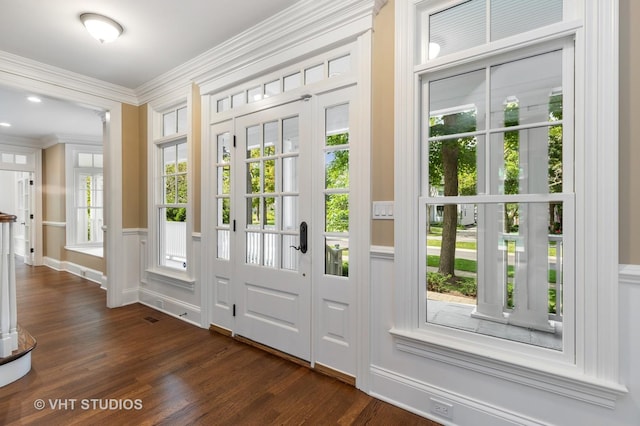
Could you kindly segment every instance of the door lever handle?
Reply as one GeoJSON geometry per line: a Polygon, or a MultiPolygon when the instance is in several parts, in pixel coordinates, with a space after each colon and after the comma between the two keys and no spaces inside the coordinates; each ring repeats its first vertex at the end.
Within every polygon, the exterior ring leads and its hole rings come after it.
{"type": "Polygon", "coordinates": [[[290,247],[302,253],[306,253],[308,249],[307,244],[307,232],[308,228],[307,223],[303,221],[300,225],[300,245],[298,246],[291,245],[290,247]]]}

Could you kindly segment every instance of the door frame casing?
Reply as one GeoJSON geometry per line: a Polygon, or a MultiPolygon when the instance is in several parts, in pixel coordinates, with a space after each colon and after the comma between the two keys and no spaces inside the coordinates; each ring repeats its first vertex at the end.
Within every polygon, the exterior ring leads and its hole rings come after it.
{"type": "MultiPolygon", "coordinates": [[[[43,265],[43,254],[42,209],[43,205],[42,198],[42,149],[38,148],[24,147],[2,143],[0,147],[3,151],[32,156],[33,164],[24,166],[18,165],[3,165],[0,169],[3,170],[19,172],[28,172],[33,174],[33,191],[31,195],[31,205],[34,218],[31,227],[31,244],[34,251],[31,260],[32,264],[36,266],[43,265]]],[[[4,212],[7,213],[14,214],[14,212],[4,212]]]]}
{"type": "MultiPolygon", "coordinates": [[[[321,54],[310,58],[308,54],[298,57],[298,61],[293,65],[278,68],[275,72],[260,74],[258,78],[241,78],[242,72],[233,83],[226,81],[223,87],[216,88],[212,82],[202,87],[202,191],[204,195],[202,205],[202,278],[202,327],[214,326],[233,331],[232,320],[213,322],[213,314],[216,296],[212,281],[218,279],[212,260],[216,254],[216,238],[214,226],[207,226],[207,217],[214,218],[215,167],[211,167],[209,162],[212,157],[213,141],[212,126],[231,121],[232,129],[234,117],[258,111],[305,97],[318,95],[350,86],[355,86],[355,97],[353,103],[354,116],[350,120],[353,124],[353,132],[358,135],[358,142],[351,146],[353,158],[357,158],[358,166],[354,168],[351,177],[350,215],[354,218],[350,232],[354,252],[350,255],[350,269],[353,273],[356,289],[355,324],[356,336],[356,367],[355,371],[356,387],[365,391],[369,388],[369,331],[370,223],[371,190],[370,186],[371,90],[371,30],[366,30],[355,39],[336,48],[327,49],[321,54]],[[351,72],[347,75],[327,79],[309,86],[304,86],[233,110],[220,113],[215,112],[217,100],[240,90],[283,75],[294,69],[302,70],[316,63],[319,57],[334,57],[340,51],[350,53],[352,58],[351,72]]],[[[315,360],[313,327],[312,323],[312,347],[311,366],[315,360]]]]}

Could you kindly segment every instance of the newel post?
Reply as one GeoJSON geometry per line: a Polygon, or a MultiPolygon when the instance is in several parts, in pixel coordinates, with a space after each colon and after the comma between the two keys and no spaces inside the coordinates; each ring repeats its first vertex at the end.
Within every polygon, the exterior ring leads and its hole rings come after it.
{"type": "Polygon", "coordinates": [[[16,216],[7,214],[0,212],[0,358],[9,357],[18,347],[17,316],[16,289],[15,266],[15,257],[13,241],[13,226],[16,221],[16,216]]]}

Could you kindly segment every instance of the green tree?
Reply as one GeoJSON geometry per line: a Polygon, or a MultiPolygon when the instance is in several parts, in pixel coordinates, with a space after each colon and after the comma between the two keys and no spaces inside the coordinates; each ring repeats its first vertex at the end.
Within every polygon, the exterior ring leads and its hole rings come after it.
{"type": "MultiPolygon", "coordinates": [[[[519,194],[520,188],[520,154],[519,131],[506,131],[504,134],[504,186],[503,190],[505,195],[519,194]]],[[[517,232],[516,224],[518,219],[518,204],[513,203],[505,204],[504,212],[505,228],[505,232],[517,232]]],[[[519,125],[519,104],[516,102],[511,102],[506,105],[504,115],[504,124],[506,128],[519,125]]]]}
{"type": "MultiPolygon", "coordinates": [[[[276,224],[275,203],[275,197],[268,195],[276,192],[276,159],[263,159],[262,155],[259,148],[249,150],[249,158],[257,160],[247,164],[248,194],[255,194],[251,199],[251,211],[250,224],[260,224],[261,209],[260,204],[263,203],[262,211],[263,219],[262,225],[268,225],[272,226],[276,224]]],[[[265,156],[275,154],[275,149],[272,147],[265,147],[265,156]]]]}
{"type": "MultiPolygon", "coordinates": [[[[349,186],[349,148],[348,150],[349,137],[348,133],[327,136],[326,146],[344,146],[345,149],[341,149],[329,152],[326,157],[325,188],[330,189],[343,189],[348,190],[349,186]]],[[[349,195],[345,193],[326,194],[325,203],[326,227],[326,232],[348,232],[349,228],[349,195]]]]}
{"type": "MultiPolygon", "coordinates": [[[[475,137],[467,137],[453,138],[429,143],[429,181],[431,185],[442,185],[445,196],[454,196],[461,195],[461,189],[467,195],[475,195],[477,191],[475,183],[477,181],[476,148],[477,142],[475,137]]],[[[445,204],[443,214],[442,241],[438,272],[443,275],[449,275],[451,280],[455,280],[455,254],[457,235],[458,213],[456,204],[445,204]]],[[[430,137],[459,134],[476,131],[476,110],[430,118],[430,137]]]]}
{"type": "MultiPolygon", "coordinates": [[[[548,151],[549,159],[548,169],[549,192],[554,193],[562,192],[563,188],[563,173],[562,168],[563,154],[563,127],[559,125],[549,127],[548,151]]],[[[550,203],[549,209],[550,225],[550,232],[555,233],[562,233],[562,204],[558,204],[550,203]],[[559,220],[555,221],[557,215],[559,220]]],[[[562,94],[555,94],[550,97],[549,108],[549,120],[553,122],[562,120],[563,99],[562,94]]]]}
{"type": "MultiPolygon", "coordinates": [[[[178,163],[178,168],[177,173],[175,164],[171,163],[165,165],[165,175],[168,176],[165,182],[165,202],[169,204],[187,204],[187,177],[186,179],[187,165],[186,161],[178,163]]],[[[166,210],[166,220],[171,221],[182,222],[186,221],[186,208],[182,207],[168,207],[166,210]]]]}

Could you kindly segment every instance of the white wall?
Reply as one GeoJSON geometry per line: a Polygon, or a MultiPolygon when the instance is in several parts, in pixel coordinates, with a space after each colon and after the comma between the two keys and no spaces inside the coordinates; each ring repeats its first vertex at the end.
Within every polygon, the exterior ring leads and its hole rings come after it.
{"type": "Polygon", "coordinates": [[[13,171],[0,170],[0,212],[17,215],[16,196],[16,179],[15,172],[13,171]]]}
{"type": "Polygon", "coordinates": [[[128,229],[125,241],[127,260],[125,267],[127,271],[127,276],[131,277],[124,292],[132,297],[127,298],[128,304],[137,301],[198,326],[204,327],[209,325],[203,321],[201,303],[201,286],[202,281],[200,275],[201,239],[199,234],[193,235],[189,242],[192,248],[192,261],[193,281],[189,283],[183,280],[157,274],[147,270],[148,266],[154,264],[147,259],[148,255],[147,241],[148,235],[147,229],[134,232],[128,229]]]}
{"type": "MultiPolygon", "coordinates": [[[[620,286],[620,369],[621,381],[630,392],[618,400],[615,409],[604,408],[463,368],[400,351],[396,347],[389,330],[393,326],[394,274],[393,256],[374,253],[371,260],[372,332],[371,362],[372,368],[371,391],[372,395],[445,424],[473,425],[530,424],[585,425],[640,425],[640,309],[640,268],[631,266],[620,283],[611,283],[620,286]],[[433,413],[431,397],[453,405],[452,419],[439,418],[433,413]]],[[[393,248],[386,248],[384,252],[390,252],[393,248]]]]}

